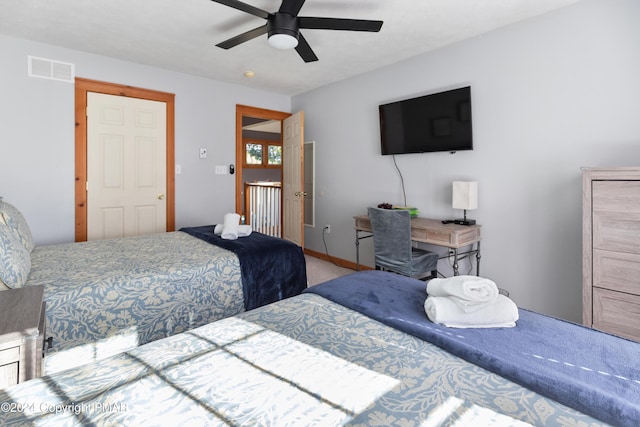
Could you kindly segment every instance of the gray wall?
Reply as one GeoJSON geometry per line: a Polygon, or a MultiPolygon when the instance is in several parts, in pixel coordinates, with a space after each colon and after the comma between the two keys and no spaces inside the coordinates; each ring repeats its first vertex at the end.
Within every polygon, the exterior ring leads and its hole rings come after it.
{"type": "Polygon", "coordinates": [[[2,63],[0,70],[0,126],[1,130],[0,153],[0,195],[22,211],[30,225],[37,245],[74,241],[74,84],[27,77],[27,55],[76,64],[76,76],[86,78],[168,92],[176,94],[175,131],[175,159],[182,169],[182,174],[176,176],[176,227],[220,222],[225,213],[235,211],[235,175],[215,175],[215,165],[228,165],[235,162],[235,104],[242,104],[282,111],[290,111],[290,97],[270,93],[81,52],[4,36],[0,36],[0,48],[2,63]],[[208,148],[208,159],[199,159],[199,146],[208,148]]]}
{"type": "MultiPolygon", "coordinates": [[[[403,204],[400,180],[391,156],[381,156],[377,104],[465,85],[472,86],[474,150],[470,152],[396,155],[406,186],[407,204],[419,207],[422,216],[438,218],[458,217],[462,212],[451,209],[451,181],[456,180],[477,180],[479,184],[479,209],[470,213],[482,226],[482,273],[508,290],[518,305],[575,321],[581,321],[581,166],[638,165],[640,158],[640,92],[640,2],[633,0],[586,0],[566,8],[367,74],[294,97],[291,110],[305,110],[305,140],[316,140],[316,228],[305,231],[305,247],[323,252],[322,227],[330,223],[332,232],[326,238],[330,255],[355,261],[353,215],[366,214],[366,207],[383,202],[403,204]]],[[[365,264],[374,265],[370,239],[360,245],[365,264]]],[[[440,269],[447,273],[452,270],[442,261],[440,269]]]]}

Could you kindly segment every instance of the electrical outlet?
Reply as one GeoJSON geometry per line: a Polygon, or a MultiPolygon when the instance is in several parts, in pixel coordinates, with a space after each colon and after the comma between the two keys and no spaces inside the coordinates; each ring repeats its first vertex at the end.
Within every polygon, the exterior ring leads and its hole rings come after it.
{"type": "Polygon", "coordinates": [[[329,234],[331,233],[331,228],[329,224],[328,223],[325,227],[325,229],[328,235],[329,234]]]}
{"type": "Polygon", "coordinates": [[[207,149],[203,147],[202,146],[199,150],[199,157],[202,159],[207,158],[207,149]]]}

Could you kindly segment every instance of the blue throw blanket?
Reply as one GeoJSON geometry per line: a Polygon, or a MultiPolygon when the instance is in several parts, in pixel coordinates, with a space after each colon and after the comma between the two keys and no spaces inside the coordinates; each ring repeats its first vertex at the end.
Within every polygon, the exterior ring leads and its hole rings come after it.
{"type": "Polygon", "coordinates": [[[565,405],[612,425],[640,427],[640,344],[587,328],[583,326],[521,309],[516,328],[478,329],[452,329],[430,322],[425,313],[426,283],[389,273],[368,271],[350,275],[308,288],[305,292],[311,292],[364,314],[383,323],[432,343],[451,353],[565,405]]]}
{"type": "Polygon", "coordinates": [[[254,231],[248,236],[233,240],[226,240],[214,234],[214,225],[182,228],[181,231],[235,253],[238,257],[240,265],[242,279],[245,309],[249,310],[286,298],[300,294],[307,287],[306,266],[304,255],[301,247],[289,241],[265,235],[254,231]]]}

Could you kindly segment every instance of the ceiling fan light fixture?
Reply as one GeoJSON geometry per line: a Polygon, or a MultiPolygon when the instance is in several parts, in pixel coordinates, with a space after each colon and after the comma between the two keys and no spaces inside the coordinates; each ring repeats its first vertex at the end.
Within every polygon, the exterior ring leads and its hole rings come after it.
{"type": "Polygon", "coordinates": [[[268,43],[273,47],[284,50],[292,49],[298,46],[298,38],[288,34],[280,33],[282,34],[274,34],[268,37],[268,43]]]}
{"type": "Polygon", "coordinates": [[[319,61],[305,37],[300,33],[300,29],[311,29],[334,30],[379,32],[383,21],[321,17],[297,17],[306,0],[283,0],[278,11],[271,13],[238,0],[212,0],[215,2],[263,19],[267,21],[265,25],[258,27],[235,36],[216,45],[221,48],[228,49],[263,35],[267,32],[268,44],[276,48],[286,50],[295,49],[305,63],[319,61]]]}
{"type": "Polygon", "coordinates": [[[278,12],[270,16],[267,22],[268,39],[268,43],[275,48],[286,50],[295,48],[298,44],[298,18],[287,13],[282,13],[278,12]]]}

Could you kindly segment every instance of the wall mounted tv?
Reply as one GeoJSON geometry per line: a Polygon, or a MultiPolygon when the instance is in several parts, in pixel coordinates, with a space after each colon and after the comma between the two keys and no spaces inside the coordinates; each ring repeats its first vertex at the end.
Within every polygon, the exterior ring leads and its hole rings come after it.
{"type": "Polygon", "coordinates": [[[445,151],[450,152],[473,149],[471,105],[471,96],[469,86],[381,105],[379,107],[382,155],[433,152],[445,151]]]}

